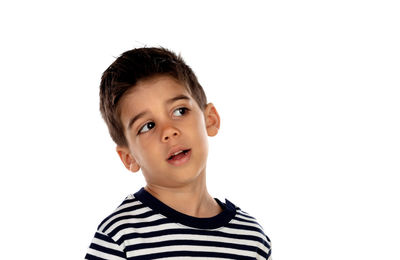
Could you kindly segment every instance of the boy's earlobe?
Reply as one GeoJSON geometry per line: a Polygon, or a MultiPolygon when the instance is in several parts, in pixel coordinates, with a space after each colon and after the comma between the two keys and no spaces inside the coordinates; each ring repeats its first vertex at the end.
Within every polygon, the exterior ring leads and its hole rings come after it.
{"type": "Polygon", "coordinates": [[[135,163],[136,164],[130,164],[129,169],[131,172],[136,172],[140,169],[139,165],[135,163]]]}
{"type": "Polygon", "coordinates": [[[140,166],[136,161],[130,152],[128,147],[124,147],[118,146],[117,145],[116,150],[121,160],[126,168],[130,171],[135,172],[139,171],[140,167],[140,166]]]}
{"type": "Polygon", "coordinates": [[[208,136],[214,136],[218,133],[220,126],[220,118],[218,113],[215,107],[212,103],[208,103],[206,107],[204,112],[205,116],[206,124],[206,128],[208,136]]]}

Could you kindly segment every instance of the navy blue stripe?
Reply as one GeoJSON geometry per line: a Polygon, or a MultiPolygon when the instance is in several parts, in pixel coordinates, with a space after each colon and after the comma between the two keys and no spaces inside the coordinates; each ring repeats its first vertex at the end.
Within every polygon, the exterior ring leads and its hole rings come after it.
{"type": "MultiPolygon", "coordinates": [[[[230,243],[224,242],[213,241],[193,240],[189,240],[186,239],[182,240],[171,240],[159,242],[149,243],[143,243],[129,246],[125,247],[127,252],[142,249],[157,248],[167,246],[185,245],[186,246],[207,246],[223,248],[237,249],[240,250],[255,252],[257,251],[257,247],[239,244],[230,243]]],[[[260,254],[266,255],[265,251],[261,253],[260,254]]]]}
{"type": "Polygon", "coordinates": [[[120,251],[108,248],[94,243],[93,242],[90,246],[90,248],[91,248],[98,251],[112,255],[121,257],[122,258],[126,258],[126,257],[125,253],[120,251]]]}
{"type": "Polygon", "coordinates": [[[250,235],[232,234],[226,233],[219,231],[211,231],[196,229],[186,229],[183,228],[179,229],[169,229],[150,232],[144,233],[131,233],[122,235],[117,241],[118,244],[120,244],[124,241],[129,239],[142,238],[149,238],[162,236],[167,235],[174,235],[179,234],[186,235],[184,234],[199,235],[219,237],[225,237],[229,238],[249,240],[258,242],[263,243],[263,239],[257,236],[250,235]]]}
{"type": "Polygon", "coordinates": [[[233,218],[236,220],[240,222],[244,222],[251,223],[259,225],[257,221],[255,220],[251,220],[243,219],[236,216],[240,214],[238,214],[233,218]]]}
{"type": "Polygon", "coordinates": [[[257,254],[258,254],[262,257],[266,259],[268,258],[266,257],[268,257],[266,252],[259,248],[256,250],[257,254]]]}
{"type": "Polygon", "coordinates": [[[120,207],[126,204],[136,202],[138,201],[137,198],[133,197],[129,199],[128,200],[128,196],[119,206],[120,207]]]}
{"type": "Polygon", "coordinates": [[[100,229],[102,225],[106,222],[111,218],[116,215],[127,212],[133,211],[146,207],[146,206],[142,204],[138,204],[138,205],[133,206],[121,209],[118,210],[113,213],[103,220],[98,227],[98,229],[100,229]]]}
{"type": "Polygon", "coordinates": [[[244,213],[248,214],[247,213],[243,211],[241,212],[239,211],[235,212],[239,215],[246,217],[251,219],[256,220],[254,217],[248,215],[242,214],[244,213]]]}
{"type": "Polygon", "coordinates": [[[88,253],[87,255],[86,253],[85,259],[90,260],[108,260],[106,259],[105,259],[92,255],[88,253]]]}
{"type": "Polygon", "coordinates": [[[178,251],[176,252],[169,252],[157,253],[129,258],[130,259],[134,260],[135,259],[144,260],[151,259],[155,259],[171,257],[208,257],[221,258],[225,258],[239,260],[255,260],[255,258],[244,256],[233,254],[224,253],[210,252],[200,252],[182,251],[178,251]]]}
{"type": "MultiPolygon", "coordinates": [[[[118,257],[126,258],[126,257],[125,253],[117,250],[108,248],[97,244],[92,242],[89,247],[95,250],[113,255],[120,256],[118,257]]],[[[96,232],[94,236],[94,237],[98,239],[112,244],[119,245],[113,239],[106,235],[98,232],[96,232]]]]}
{"type": "MultiPolygon", "coordinates": [[[[109,227],[110,227],[116,223],[116,222],[127,219],[144,219],[151,216],[155,215],[156,214],[152,211],[149,211],[141,214],[135,215],[128,214],[130,215],[121,216],[114,219],[103,228],[104,231],[109,229],[109,227]]],[[[146,222],[148,223],[150,224],[151,222],[146,222]]],[[[143,222],[143,223],[147,223],[145,222],[143,222]]]]}
{"type": "Polygon", "coordinates": [[[229,223],[231,224],[226,225],[226,227],[234,229],[243,230],[255,231],[260,233],[264,235],[263,230],[262,232],[261,228],[257,227],[244,225],[237,224],[233,224],[229,223]]]}
{"type": "Polygon", "coordinates": [[[96,232],[94,236],[96,238],[100,240],[106,241],[111,243],[115,243],[115,241],[113,240],[108,236],[99,232],[96,232]]]}
{"type": "Polygon", "coordinates": [[[161,219],[149,222],[130,223],[121,224],[112,230],[107,233],[112,237],[118,233],[120,231],[124,229],[131,228],[138,228],[155,226],[163,224],[173,223],[169,220],[164,218],[161,219]]]}
{"type": "Polygon", "coordinates": [[[269,243],[271,242],[268,236],[266,234],[265,236],[266,238],[269,243]]]}
{"type": "Polygon", "coordinates": [[[269,251],[266,257],[266,259],[269,259],[270,255],[271,257],[272,251],[270,248],[269,251]]]}

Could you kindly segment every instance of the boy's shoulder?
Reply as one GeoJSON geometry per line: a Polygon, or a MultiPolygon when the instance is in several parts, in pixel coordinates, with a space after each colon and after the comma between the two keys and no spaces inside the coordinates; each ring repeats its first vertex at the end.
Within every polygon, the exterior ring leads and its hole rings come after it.
{"type": "Polygon", "coordinates": [[[110,227],[117,222],[124,219],[133,218],[140,216],[141,209],[145,208],[145,205],[142,203],[136,198],[135,198],[134,194],[129,194],[122,202],[118,207],[113,210],[111,214],[110,214],[105,218],[104,218],[98,226],[97,230],[103,233],[108,234],[107,230],[110,230],[110,227]]]}

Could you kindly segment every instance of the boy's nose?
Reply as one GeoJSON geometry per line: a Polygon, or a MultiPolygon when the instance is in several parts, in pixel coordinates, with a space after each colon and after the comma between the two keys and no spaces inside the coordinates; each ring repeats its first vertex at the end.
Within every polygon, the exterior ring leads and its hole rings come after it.
{"type": "Polygon", "coordinates": [[[169,141],[172,138],[174,138],[180,135],[180,134],[179,130],[173,127],[167,127],[164,131],[162,137],[162,141],[165,142],[169,141]]]}

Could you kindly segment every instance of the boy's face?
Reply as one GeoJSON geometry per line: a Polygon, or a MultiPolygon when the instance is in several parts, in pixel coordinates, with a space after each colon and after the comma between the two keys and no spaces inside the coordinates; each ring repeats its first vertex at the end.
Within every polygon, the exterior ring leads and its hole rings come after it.
{"type": "Polygon", "coordinates": [[[123,95],[120,105],[120,115],[129,147],[117,147],[117,151],[126,167],[132,171],[137,171],[141,168],[143,174],[148,184],[164,187],[179,187],[194,182],[205,172],[208,150],[207,136],[214,136],[218,132],[220,120],[217,111],[211,103],[202,111],[199,106],[186,89],[180,82],[169,76],[157,76],[143,81],[139,81],[136,86],[123,95]]]}

